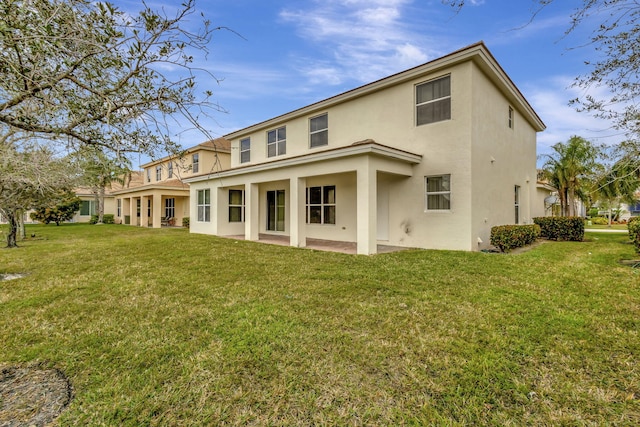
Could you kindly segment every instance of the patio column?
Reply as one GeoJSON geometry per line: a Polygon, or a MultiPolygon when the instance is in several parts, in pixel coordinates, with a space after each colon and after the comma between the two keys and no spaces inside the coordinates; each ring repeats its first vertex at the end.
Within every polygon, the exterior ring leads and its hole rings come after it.
{"type": "Polygon", "coordinates": [[[245,240],[250,240],[255,241],[259,240],[259,185],[255,183],[249,183],[245,185],[245,240]]]}
{"type": "Polygon", "coordinates": [[[143,227],[147,227],[149,226],[149,222],[148,213],[147,209],[149,201],[150,200],[148,196],[141,196],[141,203],[140,222],[140,226],[143,227]]]}
{"type": "MultiPolygon", "coordinates": [[[[161,194],[154,194],[152,204],[152,222],[153,228],[161,228],[162,207],[161,200],[162,197],[161,194]]],[[[146,205],[145,208],[146,210],[146,205]]]]}
{"type": "Polygon", "coordinates": [[[306,247],[306,217],[305,213],[306,205],[306,178],[302,178],[292,177],[290,180],[290,204],[289,208],[290,216],[290,246],[299,247],[306,247]]]}
{"type": "Polygon", "coordinates": [[[371,160],[366,157],[357,169],[357,205],[356,209],[357,219],[357,254],[369,255],[377,253],[377,170],[370,164],[371,160]]]}

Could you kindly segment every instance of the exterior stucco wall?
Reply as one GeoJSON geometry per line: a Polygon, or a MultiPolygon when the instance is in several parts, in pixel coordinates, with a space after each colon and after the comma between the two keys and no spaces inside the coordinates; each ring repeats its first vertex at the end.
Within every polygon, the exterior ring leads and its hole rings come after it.
{"type": "Polygon", "coordinates": [[[504,96],[479,68],[474,67],[473,74],[472,131],[472,168],[473,172],[471,181],[473,214],[472,218],[471,247],[476,246],[481,250],[489,245],[491,227],[499,225],[515,224],[515,186],[519,186],[519,224],[532,224],[532,206],[536,191],[536,131],[516,108],[514,103],[504,96]],[[509,107],[513,109],[512,127],[509,127],[509,107]]]}
{"type": "Polygon", "coordinates": [[[536,130],[544,129],[544,125],[490,56],[479,55],[462,60],[444,61],[436,66],[413,69],[231,134],[231,173],[218,180],[214,175],[191,181],[192,232],[215,234],[242,234],[242,226],[228,224],[227,189],[236,186],[258,192],[259,215],[245,230],[255,240],[255,229],[264,234],[266,218],[266,191],[279,189],[285,190],[287,215],[284,235],[291,233],[293,246],[304,237],[349,241],[356,240],[360,251],[363,235],[369,246],[373,238],[370,229],[377,227],[378,242],[399,246],[473,251],[488,247],[491,226],[515,223],[514,187],[520,186],[519,223],[531,223],[536,192],[536,130]],[[291,190],[298,191],[293,200],[301,198],[300,186],[332,185],[336,185],[336,226],[307,225],[291,231],[289,220],[291,211],[302,212],[291,205],[291,190]],[[451,119],[418,126],[416,122],[416,85],[444,76],[451,77],[451,119]],[[451,208],[447,210],[426,210],[426,177],[450,175],[451,208]],[[399,162],[391,156],[368,155],[348,157],[330,157],[326,153],[339,152],[370,143],[401,150],[420,159],[414,161],[408,157],[399,162]],[[309,120],[321,114],[328,115],[328,146],[309,148],[309,120]],[[201,188],[212,188],[212,223],[197,223],[196,191],[201,188]],[[286,154],[267,158],[267,132],[286,125],[286,154]],[[240,164],[240,141],[247,137],[251,139],[250,162],[240,164]],[[510,105],[514,113],[512,129],[507,123],[510,105]]]}
{"type": "MultiPolygon", "coordinates": [[[[104,214],[111,214],[116,215],[116,202],[114,197],[110,196],[106,196],[104,199],[104,214]]],[[[70,222],[87,223],[91,220],[91,215],[81,215],[79,210],[74,216],[70,222]]],[[[90,196],[80,195],[79,198],[84,201],[90,201],[95,204],[95,196],[90,196]]]]}
{"type": "MultiPolygon", "coordinates": [[[[443,72],[439,71],[399,85],[320,111],[316,111],[292,121],[264,128],[251,134],[251,164],[297,156],[334,148],[348,146],[355,142],[372,139],[379,143],[422,155],[424,162],[413,167],[413,176],[409,178],[391,179],[388,187],[389,199],[389,223],[388,244],[412,247],[424,247],[468,250],[473,249],[467,237],[471,231],[471,165],[470,161],[471,119],[471,63],[456,66],[443,72]],[[450,74],[452,81],[452,119],[445,121],[419,126],[415,125],[415,85],[450,74]],[[425,176],[451,174],[452,184],[452,210],[444,212],[425,212],[425,176]],[[324,112],[328,113],[329,129],[329,146],[312,149],[308,147],[308,119],[324,112]],[[287,131],[287,155],[266,158],[266,132],[285,124],[287,131]]],[[[239,166],[239,138],[232,141],[232,165],[239,166]]],[[[328,233],[324,230],[323,237],[351,241],[355,236],[346,236],[342,233],[328,233]]],[[[338,199],[337,212],[344,212],[344,208],[338,199]]],[[[314,237],[313,227],[309,227],[309,237],[314,237]]],[[[319,169],[318,174],[327,173],[319,169]]]]}

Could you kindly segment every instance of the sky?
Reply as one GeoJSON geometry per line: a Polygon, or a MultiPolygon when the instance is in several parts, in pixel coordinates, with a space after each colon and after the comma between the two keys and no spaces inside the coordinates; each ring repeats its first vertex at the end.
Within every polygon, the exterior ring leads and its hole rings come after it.
{"type": "MultiPolygon", "coordinates": [[[[538,134],[538,155],[548,154],[552,145],[578,135],[599,143],[615,143],[625,138],[608,123],[576,110],[568,105],[569,100],[584,95],[584,91],[572,86],[574,79],[589,72],[586,61],[595,59],[593,47],[585,46],[596,18],[566,36],[572,12],[583,0],[556,0],[540,11],[532,0],[467,0],[467,5],[458,12],[438,0],[322,0],[295,1],[291,0],[197,0],[196,7],[213,26],[227,28],[215,32],[207,55],[196,59],[196,64],[205,68],[217,78],[198,80],[198,89],[213,91],[212,99],[225,111],[217,112],[204,124],[212,136],[217,137],[305,106],[432,60],[482,40],[546,125],[548,129],[538,134]]],[[[176,130],[180,143],[186,148],[204,141],[201,134],[176,130]]],[[[115,0],[115,4],[128,11],[140,9],[138,0],[115,0]]],[[[160,0],[151,0],[146,3],[153,8],[171,10],[171,3],[160,0]]],[[[189,17],[195,25],[199,15],[189,17]]],[[[591,93],[597,95],[599,90],[595,87],[591,93]]]]}

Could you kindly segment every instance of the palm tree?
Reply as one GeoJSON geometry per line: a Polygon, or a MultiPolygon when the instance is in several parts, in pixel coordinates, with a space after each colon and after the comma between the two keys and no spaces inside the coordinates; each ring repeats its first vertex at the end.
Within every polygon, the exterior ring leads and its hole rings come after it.
{"type": "Polygon", "coordinates": [[[567,143],[558,143],[552,146],[554,153],[546,155],[546,161],[543,167],[545,177],[550,185],[556,188],[561,206],[561,216],[576,216],[576,200],[587,200],[588,178],[593,175],[598,166],[597,160],[600,150],[589,141],[581,137],[572,136],[567,143]]]}
{"type": "Polygon", "coordinates": [[[622,202],[631,204],[636,202],[635,198],[635,194],[640,187],[640,160],[634,152],[625,153],[607,170],[595,180],[592,192],[596,199],[604,200],[607,204],[609,212],[608,218],[610,227],[612,220],[612,205],[622,202]]]}

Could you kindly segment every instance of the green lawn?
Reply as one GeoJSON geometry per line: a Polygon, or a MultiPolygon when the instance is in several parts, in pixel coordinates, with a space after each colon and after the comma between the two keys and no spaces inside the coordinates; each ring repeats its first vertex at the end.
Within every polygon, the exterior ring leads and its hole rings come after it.
{"type": "Polygon", "coordinates": [[[618,260],[636,257],[627,235],[589,234],[586,242],[547,242],[519,255],[414,250],[368,257],[321,252],[195,235],[180,229],[145,229],[122,226],[65,225],[27,228],[37,236],[16,249],[0,249],[0,273],[30,273],[26,278],[0,282],[0,366],[40,363],[61,369],[72,381],[75,399],[57,421],[62,425],[514,425],[640,425],[640,270],[621,265],[618,260]]]}

